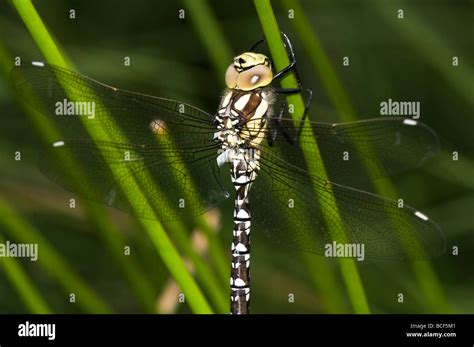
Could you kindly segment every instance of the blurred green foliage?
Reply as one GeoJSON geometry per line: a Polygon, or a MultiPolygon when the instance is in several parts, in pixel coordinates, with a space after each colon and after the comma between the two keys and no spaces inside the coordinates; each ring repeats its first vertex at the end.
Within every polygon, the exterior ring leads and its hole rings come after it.
{"type": "MultiPolygon", "coordinates": [[[[327,69],[321,70],[321,58],[312,54],[310,42],[293,21],[299,21],[300,12],[296,11],[293,19],[288,17],[291,9],[301,7],[310,26],[311,39],[317,38],[358,118],[370,118],[379,116],[380,102],[388,99],[421,102],[421,120],[433,127],[442,139],[443,153],[422,169],[391,179],[397,191],[409,204],[428,212],[441,226],[448,240],[448,253],[425,267],[404,262],[389,262],[359,265],[359,269],[371,311],[377,313],[474,312],[474,273],[469,269],[474,261],[474,221],[471,215],[474,208],[474,174],[472,133],[474,101],[474,47],[473,3],[468,1],[309,1],[296,2],[289,0],[272,2],[279,26],[292,38],[300,72],[305,86],[313,88],[315,95],[310,114],[312,121],[339,121],[345,100],[335,98],[327,82],[327,69]],[[419,282],[417,272],[422,272],[439,283],[419,282]],[[428,298],[439,285],[442,292],[432,301],[428,298]],[[459,151],[460,161],[450,161],[451,151],[459,151]],[[453,256],[449,253],[452,246],[459,246],[460,255],[453,256]],[[397,293],[405,293],[405,304],[397,303],[397,293]],[[342,66],[343,56],[350,57],[350,67],[342,66]],[[404,10],[404,19],[397,19],[398,9],[404,10]],[[459,66],[452,66],[453,57],[459,57],[459,66]]],[[[221,60],[247,49],[264,35],[252,2],[211,1],[189,7],[191,2],[130,0],[97,2],[48,0],[34,3],[40,15],[59,45],[80,72],[111,85],[144,93],[181,100],[212,112],[216,109],[224,85],[221,60]],[[123,68],[124,56],[131,57],[131,67],[123,68]],[[209,41],[202,38],[217,33],[223,36],[209,41]],[[203,21],[199,14],[204,12],[214,20],[203,21]],[[76,9],[76,19],[69,19],[69,9],[76,9]],[[185,19],[178,19],[179,9],[185,9],[185,19]]],[[[44,178],[36,167],[36,151],[40,137],[16,99],[7,80],[6,62],[2,61],[0,84],[0,196],[38,233],[51,244],[90,288],[116,312],[147,312],[155,310],[153,298],[141,302],[121,266],[93,222],[83,212],[60,206],[72,196],[44,178]],[[21,164],[11,159],[18,149],[24,154],[21,164]]],[[[326,312],[353,312],[336,262],[328,262],[320,269],[320,256],[297,254],[282,248],[277,248],[255,230],[253,234],[252,287],[252,312],[267,313],[326,312]],[[288,293],[295,294],[295,303],[288,303],[288,293]]],[[[171,276],[152,246],[152,242],[132,217],[116,211],[108,211],[121,238],[136,251],[130,256],[158,302],[171,276]]],[[[0,56],[19,56],[26,60],[44,60],[17,13],[6,1],[0,5],[0,56]]],[[[60,283],[54,276],[27,259],[19,263],[52,312],[89,312],[83,307],[69,304],[60,283]]],[[[0,260],[0,313],[35,312],[31,305],[26,304],[0,260]]],[[[230,245],[232,205],[231,201],[220,208],[221,217],[219,238],[224,246],[230,245]]],[[[188,305],[177,305],[177,312],[190,312],[188,305]]],[[[1,223],[0,232],[4,240],[10,237],[1,223]]]]}

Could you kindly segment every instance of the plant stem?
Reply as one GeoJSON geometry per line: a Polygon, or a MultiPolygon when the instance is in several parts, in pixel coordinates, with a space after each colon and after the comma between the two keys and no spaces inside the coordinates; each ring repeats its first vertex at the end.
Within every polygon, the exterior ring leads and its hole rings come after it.
{"type": "Polygon", "coordinates": [[[27,223],[0,197],[0,222],[14,239],[24,243],[38,244],[38,263],[56,279],[63,287],[67,295],[74,293],[77,299],[77,303],[84,308],[85,311],[92,313],[110,313],[111,309],[109,307],[74,271],[70,266],[53,248],[48,241],[41,237],[39,232],[27,223]]]}
{"type": "MultiPolygon", "coordinates": [[[[271,4],[269,0],[254,0],[255,5],[265,36],[276,69],[281,70],[290,63],[286,50],[283,44],[279,28],[271,4]]],[[[352,305],[356,313],[370,313],[369,308],[363,286],[356,266],[354,260],[350,259],[339,259],[339,264],[352,305]]],[[[301,148],[304,153],[309,172],[324,179],[327,179],[327,175],[322,164],[323,162],[317,148],[316,140],[311,144],[302,144],[301,148]],[[306,150],[306,146],[311,146],[312,151],[306,150]],[[308,154],[313,152],[313,155],[308,154]]],[[[294,114],[303,114],[304,107],[304,103],[300,94],[288,96],[288,103],[294,105],[294,114]]],[[[297,82],[295,76],[291,74],[286,76],[280,81],[283,88],[293,88],[297,87],[297,82]]],[[[342,221],[339,217],[338,225],[340,230],[344,230],[342,221]]],[[[331,234],[331,229],[337,227],[332,225],[327,225],[331,234]]],[[[317,192],[315,188],[315,195],[323,195],[317,192]]],[[[337,211],[337,206],[334,206],[334,210],[337,211]]]]}
{"type": "MultiPolygon", "coordinates": [[[[339,78],[334,67],[321,42],[316,33],[312,30],[311,25],[305,13],[298,0],[281,0],[284,8],[293,10],[296,18],[291,21],[292,25],[303,43],[315,71],[320,78],[325,89],[333,105],[337,111],[341,120],[345,122],[349,122],[358,120],[357,113],[352,101],[339,78]]],[[[420,287],[425,291],[428,303],[431,309],[446,312],[450,310],[449,305],[443,293],[442,287],[432,266],[427,262],[412,262],[412,269],[416,277],[420,287]]],[[[374,180],[374,185],[378,194],[389,197],[396,198],[398,194],[394,185],[388,180],[374,180]]],[[[374,7],[386,16],[386,12],[382,11],[382,7],[374,3],[374,7]]],[[[409,33],[418,33],[418,37],[424,37],[428,35],[424,30],[425,35],[419,35],[420,30],[413,30],[409,33]]],[[[441,48],[437,46],[438,49],[431,50],[429,49],[422,52],[441,52],[441,48]]],[[[371,175],[370,165],[367,165],[367,173],[371,175]]],[[[409,35],[409,41],[414,40],[413,35],[409,35]]],[[[406,29],[404,25],[401,31],[406,29]]],[[[445,70],[441,69],[439,70],[445,73],[445,70]]],[[[415,24],[416,20],[411,20],[415,24]]],[[[422,47],[417,44],[417,48],[422,47]]]]}
{"type": "MultiPolygon", "coordinates": [[[[197,313],[211,313],[212,311],[205,298],[194,280],[186,268],[184,263],[180,257],[178,252],[171,242],[168,236],[159,222],[151,222],[140,219],[139,222],[153,241],[157,251],[185,294],[187,302],[193,311],[197,313]]],[[[48,62],[65,68],[69,68],[63,55],[47,30],[35,9],[30,0],[13,0],[13,4],[19,13],[43,54],[48,62]]],[[[107,129],[102,129],[92,128],[86,121],[84,125],[93,139],[104,138],[108,138],[107,129]]],[[[132,191],[140,191],[139,185],[132,181],[129,186],[123,187],[122,191],[130,195],[132,191]]],[[[120,133],[118,127],[114,126],[114,140],[122,139],[121,143],[126,141],[125,137],[120,133]]],[[[113,174],[119,177],[123,172],[111,167],[113,174]]],[[[144,206],[149,206],[149,201],[143,200],[144,206]]],[[[115,124],[112,118],[109,117],[110,124],[115,124]]]]}
{"type": "MultiPolygon", "coordinates": [[[[46,302],[42,297],[39,291],[37,290],[32,282],[17,260],[6,257],[0,263],[3,266],[6,276],[10,281],[17,291],[20,297],[31,312],[35,314],[50,314],[52,312],[46,302]]],[[[6,242],[0,234],[0,243],[6,242]]],[[[1,201],[0,203],[0,216],[1,214],[1,201]]]]}

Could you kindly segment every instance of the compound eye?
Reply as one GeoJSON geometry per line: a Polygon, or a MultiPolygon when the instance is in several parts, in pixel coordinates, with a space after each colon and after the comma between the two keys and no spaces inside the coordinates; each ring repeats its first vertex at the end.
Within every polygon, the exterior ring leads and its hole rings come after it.
{"type": "Polygon", "coordinates": [[[241,73],[238,78],[238,85],[239,89],[246,91],[269,85],[271,83],[273,76],[271,69],[267,66],[263,65],[257,65],[241,73]]]}
{"type": "Polygon", "coordinates": [[[236,70],[233,64],[231,64],[228,68],[225,75],[225,81],[228,88],[233,89],[235,88],[237,84],[237,80],[239,75],[238,71],[236,70]]]}

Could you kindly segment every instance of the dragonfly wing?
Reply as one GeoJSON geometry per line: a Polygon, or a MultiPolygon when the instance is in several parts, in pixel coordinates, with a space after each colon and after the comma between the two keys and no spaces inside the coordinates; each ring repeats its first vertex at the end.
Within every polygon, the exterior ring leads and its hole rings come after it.
{"type": "MultiPolygon", "coordinates": [[[[362,181],[370,174],[371,179],[399,174],[418,167],[424,162],[439,152],[439,140],[435,132],[425,124],[411,119],[397,118],[378,118],[345,123],[329,123],[307,122],[301,131],[298,141],[304,145],[310,144],[308,151],[316,158],[312,144],[315,137],[329,177],[334,181],[346,184],[355,184],[362,181]]],[[[289,132],[294,127],[292,119],[282,119],[280,128],[289,132]]],[[[281,147],[286,140],[283,136],[279,136],[277,142],[281,147]]],[[[296,166],[304,167],[304,162],[295,162],[296,166]]]]}
{"type": "Polygon", "coordinates": [[[173,136],[175,141],[199,139],[211,139],[215,129],[211,115],[199,109],[182,102],[141,94],[114,88],[72,71],[55,66],[42,63],[33,63],[14,68],[12,74],[17,90],[33,107],[52,119],[60,128],[65,138],[82,139],[89,139],[89,132],[85,130],[84,123],[88,127],[105,129],[113,136],[117,126],[125,137],[133,144],[154,144],[156,140],[156,134],[163,136],[173,136]],[[74,108],[68,102],[83,102],[84,108],[80,109],[74,108]],[[76,115],[70,112],[76,110],[76,115]]]}
{"type": "Polygon", "coordinates": [[[220,183],[216,165],[217,145],[212,138],[215,130],[210,115],[192,106],[175,101],[125,91],[110,87],[71,71],[54,66],[42,64],[22,66],[13,72],[17,88],[30,104],[47,116],[52,118],[62,131],[61,138],[43,152],[40,165],[43,172],[54,181],[71,191],[83,196],[144,217],[172,220],[202,212],[225,199],[228,195],[220,183]],[[69,101],[86,102],[93,106],[93,113],[80,114],[58,113],[58,107],[62,107],[62,111],[67,111],[69,101]],[[90,185],[89,189],[76,182],[82,182],[80,178],[86,178],[90,185]],[[120,139],[126,139],[126,143],[114,142],[117,133],[121,134],[120,139]],[[93,139],[89,134],[91,129],[100,130],[93,139]],[[79,181],[70,176],[70,172],[80,173],[79,181]],[[135,182],[140,186],[133,192],[135,182]],[[147,196],[143,200],[142,192],[147,196]]]}
{"type": "MultiPolygon", "coordinates": [[[[168,221],[182,219],[199,214],[217,205],[228,196],[217,180],[218,170],[203,149],[199,157],[190,153],[175,153],[166,145],[150,147],[95,141],[65,141],[57,142],[41,154],[40,169],[48,177],[69,191],[76,192],[81,196],[133,214],[141,217],[168,221]],[[195,185],[194,180],[204,183],[195,185]]],[[[215,149],[208,148],[208,155],[213,156],[215,149]]]]}
{"type": "MultiPolygon", "coordinates": [[[[252,189],[251,199],[255,226],[265,231],[270,238],[281,244],[304,251],[327,255],[328,245],[333,245],[334,240],[337,244],[364,245],[364,259],[422,259],[440,254],[444,251],[445,239],[438,226],[421,212],[406,205],[401,207],[394,201],[366,192],[335,184],[310,174],[309,172],[286,161],[276,153],[266,153],[262,158],[260,174],[252,189]]],[[[292,153],[292,160],[298,153],[292,153]]]]}

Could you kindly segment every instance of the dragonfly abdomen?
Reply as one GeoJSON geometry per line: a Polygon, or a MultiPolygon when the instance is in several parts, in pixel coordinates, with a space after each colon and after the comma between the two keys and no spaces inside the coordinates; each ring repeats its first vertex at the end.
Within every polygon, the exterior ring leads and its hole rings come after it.
{"type": "Polygon", "coordinates": [[[230,163],[231,180],[236,190],[234,213],[233,239],[231,249],[232,260],[230,282],[231,289],[230,302],[232,313],[245,314],[249,312],[250,288],[250,240],[251,218],[249,195],[250,188],[257,175],[259,169],[260,149],[260,144],[266,135],[267,129],[267,117],[271,117],[271,106],[273,102],[273,97],[270,88],[260,88],[250,91],[228,89],[224,94],[216,116],[217,131],[214,136],[221,142],[222,152],[217,159],[220,166],[226,162],[230,163]]]}
{"type": "Polygon", "coordinates": [[[248,314],[250,295],[250,240],[251,218],[249,199],[249,191],[252,183],[256,177],[256,173],[255,169],[251,168],[245,160],[240,160],[236,159],[231,162],[231,179],[236,189],[236,195],[234,211],[234,220],[233,237],[231,249],[232,258],[231,263],[231,272],[230,279],[231,293],[230,298],[231,312],[238,314],[248,314]]]}

